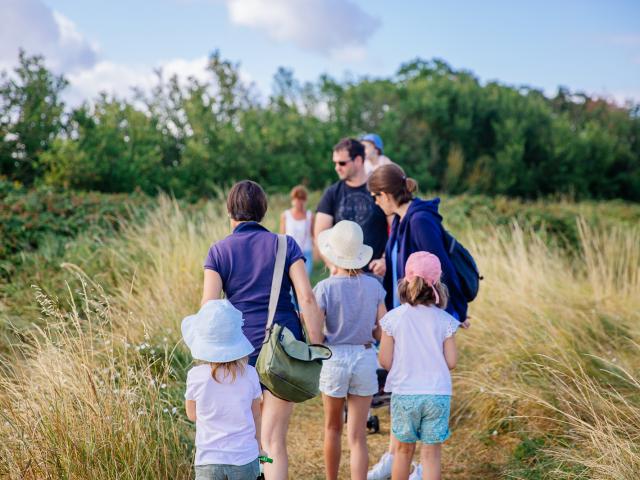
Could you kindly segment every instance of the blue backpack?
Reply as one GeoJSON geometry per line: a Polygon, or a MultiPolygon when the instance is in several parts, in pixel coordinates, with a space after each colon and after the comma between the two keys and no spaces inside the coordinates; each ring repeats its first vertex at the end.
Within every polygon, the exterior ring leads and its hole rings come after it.
{"type": "Polygon", "coordinates": [[[461,290],[467,302],[473,301],[477,296],[479,289],[479,283],[483,278],[480,274],[476,263],[473,257],[465,247],[452,235],[442,227],[444,240],[444,245],[451,261],[457,273],[460,283],[461,290]]]}

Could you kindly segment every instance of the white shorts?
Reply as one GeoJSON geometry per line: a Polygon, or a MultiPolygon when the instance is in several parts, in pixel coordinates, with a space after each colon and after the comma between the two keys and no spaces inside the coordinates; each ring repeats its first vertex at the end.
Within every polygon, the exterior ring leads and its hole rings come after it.
{"type": "Polygon", "coordinates": [[[367,348],[363,345],[329,345],[333,353],[331,358],[323,362],[323,366],[321,371],[319,387],[321,392],[329,396],[337,398],[345,398],[348,394],[362,396],[369,396],[374,394],[378,391],[377,368],[377,356],[374,348],[367,348]]]}

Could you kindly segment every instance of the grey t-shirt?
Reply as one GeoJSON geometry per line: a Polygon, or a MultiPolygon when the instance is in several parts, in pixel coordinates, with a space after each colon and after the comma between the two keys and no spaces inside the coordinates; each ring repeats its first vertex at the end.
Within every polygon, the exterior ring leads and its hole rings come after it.
{"type": "Polygon", "coordinates": [[[326,312],[325,335],[327,345],[345,344],[352,345],[362,345],[374,342],[372,331],[375,327],[378,306],[384,303],[385,291],[379,281],[370,275],[362,274],[352,277],[340,275],[332,276],[318,283],[313,290],[320,308],[326,312]]]}

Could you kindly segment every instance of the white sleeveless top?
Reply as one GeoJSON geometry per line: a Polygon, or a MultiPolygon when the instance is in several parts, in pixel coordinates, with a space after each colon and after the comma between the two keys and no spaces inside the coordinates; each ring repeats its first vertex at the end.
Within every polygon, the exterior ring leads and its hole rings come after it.
{"type": "Polygon", "coordinates": [[[313,247],[312,238],[311,225],[312,211],[307,210],[305,219],[299,220],[295,220],[289,208],[285,212],[285,233],[290,236],[293,237],[303,252],[311,251],[313,247]]]}

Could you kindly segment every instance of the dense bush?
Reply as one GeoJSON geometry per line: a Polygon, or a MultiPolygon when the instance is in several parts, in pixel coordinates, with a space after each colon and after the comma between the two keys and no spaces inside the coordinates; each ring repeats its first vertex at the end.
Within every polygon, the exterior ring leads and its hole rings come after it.
{"type": "Polygon", "coordinates": [[[151,94],[139,94],[133,103],[104,95],[70,111],[59,101],[59,94],[66,86],[65,80],[45,70],[43,58],[21,55],[21,65],[11,81],[7,77],[0,86],[0,174],[28,185],[38,183],[107,192],[130,192],[138,188],[154,196],[160,188],[179,197],[196,198],[208,195],[237,178],[253,178],[272,191],[282,191],[301,181],[318,190],[335,179],[330,158],[332,145],[341,137],[376,130],[386,141],[386,153],[426,188],[455,193],[465,192],[533,198],[558,193],[584,198],[621,198],[640,202],[640,105],[622,107],[561,88],[552,99],[535,89],[482,82],[469,71],[456,70],[441,60],[425,61],[419,59],[401,66],[396,74],[388,78],[338,81],[325,75],[312,83],[300,84],[290,70],[280,69],[275,76],[273,94],[266,100],[257,99],[254,90],[240,81],[238,67],[214,52],[209,61],[210,81],[160,79],[151,94]]]}
{"type": "Polygon", "coordinates": [[[579,220],[583,219],[596,228],[607,230],[614,227],[629,228],[640,224],[640,208],[636,205],[621,201],[596,202],[592,201],[574,202],[566,200],[549,200],[527,201],[500,196],[491,197],[480,195],[443,196],[440,210],[444,218],[445,225],[455,233],[470,228],[478,230],[492,226],[508,227],[516,224],[525,229],[534,231],[543,238],[566,250],[568,254],[579,251],[579,220]]]}
{"type": "Polygon", "coordinates": [[[121,220],[131,218],[135,215],[141,215],[144,209],[138,208],[149,204],[151,199],[140,193],[131,195],[124,194],[110,195],[93,192],[89,193],[77,192],[64,192],[51,188],[27,189],[17,184],[0,180],[0,260],[18,252],[36,250],[44,240],[54,237],[70,238],[93,227],[102,228],[117,228],[121,220]]]}

